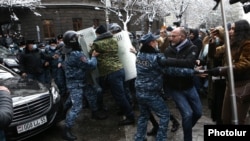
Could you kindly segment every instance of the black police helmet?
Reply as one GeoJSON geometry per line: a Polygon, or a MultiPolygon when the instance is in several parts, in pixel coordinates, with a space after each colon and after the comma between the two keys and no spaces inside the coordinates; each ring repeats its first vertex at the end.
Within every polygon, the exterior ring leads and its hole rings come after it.
{"type": "Polygon", "coordinates": [[[117,33],[123,30],[122,29],[117,23],[111,23],[110,25],[109,23],[109,28],[110,32],[115,33],[117,33]]]}
{"type": "Polygon", "coordinates": [[[73,47],[71,48],[75,47],[79,47],[80,46],[78,40],[78,36],[77,32],[76,32],[72,30],[68,30],[70,31],[66,31],[63,35],[63,41],[67,47],[73,47]]]}

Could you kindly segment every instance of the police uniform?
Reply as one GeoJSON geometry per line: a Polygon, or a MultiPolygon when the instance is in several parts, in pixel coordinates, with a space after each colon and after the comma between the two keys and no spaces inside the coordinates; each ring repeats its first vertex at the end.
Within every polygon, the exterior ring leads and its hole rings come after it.
{"type": "Polygon", "coordinates": [[[60,58],[56,59],[53,60],[49,62],[50,66],[50,70],[51,76],[54,80],[58,87],[60,92],[60,95],[63,96],[65,95],[67,91],[66,86],[65,74],[63,69],[62,67],[58,67],[58,64],[63,62],[62,61],[61,57],[62,55],[61,49],[61,46],[63,46],[63,44],[57,45],[57,43],[56,39],[51,39],[50,41],[50,45],[47,49],[46,47],[46,53],[53,56],[54,55],[56,54],[60,56],[60,58]],[[51,46],[51,44],[56,44],[56,46],[51,46]]]}
{"type": "MultiPolygon", "coordinates": [[[[72,104],[72,106],[66,118],[66,126],[68,127],[72,127],[75,120],[82,107],[82,101],[84,93],[84,88],[87,87],[86,77],[85,74],[87,71],[95,68],[97,63],[96,57],[91,57],[90,61],[84,56],[82,52],[78,51],[73,51],[66,55],[68,56],[67,57],[64,63],[66,79],[67,87],[70,93],[69,99],[70,97],[72,104]]],[[[87,94],[89,93],[85,93],[86,97],[88,97],[87,94]]]]}
{"type": "Polygon", "coordinates": [[[170,113],[168,108],[164,100],[161,95],[161,91],[163,87],[163,68],[158,63],[157,59],[159,54],[154,47],[149,45],[150,42],[158,38],[150,33],[145,35],[140,39],[143,44],[137,56],[136,66],[137,70],[137,77],[135,81],[136,96],[140,112],[141,113],[138,119],[137,126],[137,131],[135,135],[135,141],[142,141],[145,139],[147,128],[147,126],[151,110],[155,112],[159,116],[160,120],[159,127],[156,137],[156,141],[167,140],[167,131],[169,120],[170,113]]]}
{"type": "Polygon", "coordinates": [[[67,31],[64,35],[64,41],[65,45],[69,48],[71,48],[71,51],[67,52],[63,65],[65,71],[66,81],[67,88],[70,94],[64,106],[66,110],[70,106],[71,106],[69,110],[66,115],[64,132],[63,133],[63,138],[70,141],[78,139],[71,133],[70,129],[73,127],[73,126],[82,108],[83,97],[84,95],[87,99],[89,103],[92,110],[97,110],[96,103],[96,96],[94,92],[89,86],[87,82],[87,80],[86,73],[90,70],[94,69],[97,65],[97,61],[96,57],[93,56],[89,59],[82,53],[79,45],[77,37],[77,33],[73,31],[67,31]]]}

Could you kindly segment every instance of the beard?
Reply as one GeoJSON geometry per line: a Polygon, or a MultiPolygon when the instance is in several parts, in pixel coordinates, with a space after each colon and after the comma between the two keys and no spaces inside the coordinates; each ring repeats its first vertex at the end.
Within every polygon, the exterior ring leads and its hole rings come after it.
{"type": "Polygon", "coordinates": [[[176,46],[178,44],[174,43],[171,42],[171,44],[170,42],[171,46],[176,46]]]}
{"type": "Polygon", "coordinates": [[[171,47],[172,46],[175,46],[177,44],[170,42],[171,47]]]}
{"type": "Polygon", "coordinates": [[[181,39],[179,42],[175,43],[171,42],[171,44],[170,42],[171,46],[176,47],[180,44],[182,43],[181,39]]]}

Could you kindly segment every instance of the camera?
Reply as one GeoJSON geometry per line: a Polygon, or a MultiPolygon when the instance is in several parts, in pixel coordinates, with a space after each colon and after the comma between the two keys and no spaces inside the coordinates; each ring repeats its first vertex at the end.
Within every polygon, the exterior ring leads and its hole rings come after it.
{"type": "Polygon", "coordinates": [[[241,2],[243,5],[243,9],[245,13],[248,13],[250,10],[250,3],[249,5],[250,0],[230,0],[229,3],[232,4],[239,2],[241,2]],[[246,4],[244,3],[249,2],[246,4]]]}
{"type": "Polygon", "coordinates": [[[175,22],[173,22],[173,25],[177,27],[180,27],[181,22],[179,21],[175,22]]]}
{"type": "Polygon", "coordinates": [[[250,11],[250,4],[248,5],[244,5],[243,8],[244,12],[247,13],[250,11]]]}
{"type": "Polygon", "coordinates": [[[243,4],[248,1],[250,0],[230,0],[229,3],[232,4],[239,2],[241,2],[243,4]]]}

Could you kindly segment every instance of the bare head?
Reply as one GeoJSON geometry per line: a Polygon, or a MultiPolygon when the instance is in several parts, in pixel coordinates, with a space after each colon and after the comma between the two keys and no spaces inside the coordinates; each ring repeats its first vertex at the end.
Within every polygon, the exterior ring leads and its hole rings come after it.
{"type": "Polygon", "coordinates": [[[173,46],[178,45],[180,43],[186,39],[187,39],[187,33],[185,29],[181,27],[178,27],[174,29],[171,33],[170,39],[172,47],[173,46]]]}

